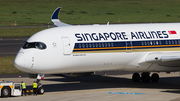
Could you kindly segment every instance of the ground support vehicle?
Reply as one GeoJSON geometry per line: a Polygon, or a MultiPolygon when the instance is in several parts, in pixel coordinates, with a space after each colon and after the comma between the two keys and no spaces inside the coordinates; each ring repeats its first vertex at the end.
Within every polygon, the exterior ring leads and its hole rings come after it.
{"type": "Polygon", "coordinates": [[[0,96],[2,97],[17,96],[21,96],[22,88],[21,87],[21,83],[20,82],[6,81],[0,81],[0,96]]]}

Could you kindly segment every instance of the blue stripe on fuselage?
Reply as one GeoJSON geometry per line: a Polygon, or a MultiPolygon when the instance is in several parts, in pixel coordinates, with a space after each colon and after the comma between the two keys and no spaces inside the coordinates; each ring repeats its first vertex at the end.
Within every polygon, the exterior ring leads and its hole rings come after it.
{"type": "Polygon", "coordinates": [[[180,39],[174,39],[170,40],[152,40],[144,41],[146,40],[142,41],[122,41],[114,42],[116,41],[108,42],[95,42],[87,43],[89,42],[79,43],[75,43],[74,49],[73,52],[88,51],[97,51],[104,50],[102,51],[107,50],[118,50],[135,49],[146,49],[161,48],[165,48],[180,47],[180,39]]]}

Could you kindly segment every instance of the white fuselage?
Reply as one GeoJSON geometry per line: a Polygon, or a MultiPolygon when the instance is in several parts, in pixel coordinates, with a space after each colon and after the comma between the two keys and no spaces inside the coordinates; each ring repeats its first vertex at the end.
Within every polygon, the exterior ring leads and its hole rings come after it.
{"type": "Polygon", "coordinates": [[[148,61],[146,57],[153,52],[154,53],[162,52],[162,56],[165,54],[173,52],[179,52],[180,48],[179,45],[180,37],[178,33],[180,33],[180,23],[173,23],[165,24],[130,24],[108,25],[95,25],[75,26],[57,27],[44,30],[35,34],[26,41],[29,43],[33,43],[33,46],[37,44],[32,42],[41,42],[46,45],[46,49],[39,49],[36,47],[32,47],[28,46],[20,49],[15,59],[14,64],[19,70],[30,73],[37,74],[51,74],[64,73],[87,72],[100,71],[115,70],[119,70],[139,72],[148,72],[155,71],[159,72],[176,71],[180,69],[179,67],[169,67],[147,62],[148,61]],[[177,34],[173,33],[176,32],[177,34]]]}

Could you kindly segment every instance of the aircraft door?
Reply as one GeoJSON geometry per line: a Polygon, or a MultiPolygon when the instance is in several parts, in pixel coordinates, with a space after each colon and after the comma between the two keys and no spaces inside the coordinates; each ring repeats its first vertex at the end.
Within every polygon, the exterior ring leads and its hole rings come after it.
{"type": "Polygon", "coordinates": [[[126,41],[126,51],[127,53],[131,53],[132,51],[132,41],[126,41]]]}
{"type": "Polygon", "coordinates": [[[70,41],[68,37],[63,37],[61,38],[63,42],[63,54],[66,55],[70,55],[71,53],[70,41]]]}

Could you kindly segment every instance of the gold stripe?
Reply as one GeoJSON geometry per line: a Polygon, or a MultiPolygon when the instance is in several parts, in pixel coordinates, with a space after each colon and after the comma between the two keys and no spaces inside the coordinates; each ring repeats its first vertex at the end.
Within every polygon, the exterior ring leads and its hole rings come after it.
{"type": "Polygon", "coordinates": [[[62,8],[63,7],[61,7],[58,13],[58,20],[59,18],[60,12],[62,8]]]}
{"type": "Polygon", "coordinates": [[[104,50],[100,51],[102,50],[98,51],[84,51],[72,52],[72,54],[76,54],[89,53],[108,53],[115,52],[149,52],[162,51],[180,51],[180,47],[176,47],[178,48],[160,48],[146,49],[132,49],[133,50],[131,51],[131,49],[126,50],[128,51],[125,50],[127,49],[121,50],[104,50]]]}
{"type": "Polygon", "coordinates": [[[180,51],[180,50],[179,46],[178,48],[161,48],[147,49],[134,49],[131,51],[136,52],[147,52],[160,51],[180,51]]]}
{"type": "Polygon", "coordinates": [[[153,45],[151,46],[133,46],[131,47],[135,48],[148,47],[165,47],[176,46],[180,46],[180,45],[153,45]]]}

